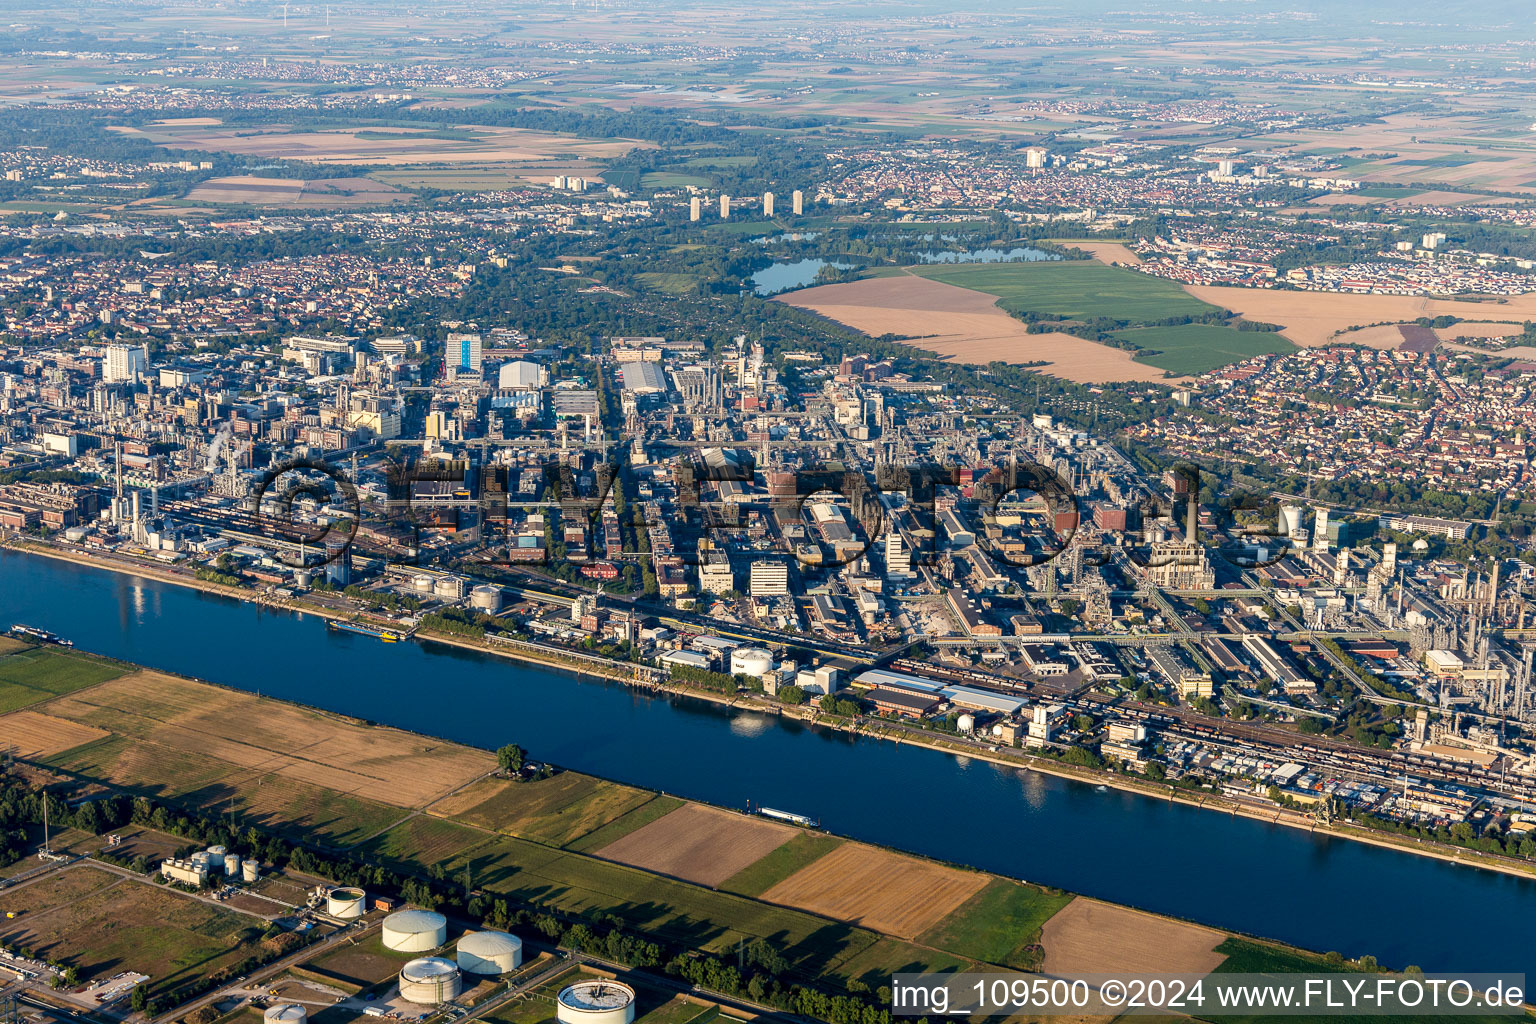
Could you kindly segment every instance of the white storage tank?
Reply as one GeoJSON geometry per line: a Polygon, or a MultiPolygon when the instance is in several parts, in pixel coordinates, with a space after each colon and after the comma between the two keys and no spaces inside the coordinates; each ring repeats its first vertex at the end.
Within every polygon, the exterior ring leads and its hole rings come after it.
{"type": "Polygon", "coordinates": [[[227,850],[226,846],[216,845],[208,848],[206,852],[208,865],[212,869],[219,869],[223,868],[227,850]]]}
{"type": "Polygon", "coordinates": [[[590,980],[578,982],[562,990],[557,996],[557,1020],[565,1024],[631,1024],[635,1017],[635,991],[623,983],[607,980],[590,980]]]}
{"type": "Polygon", "coordinates": [[[420,952],[438,948],[446,942],[446,918],[439,913],[423,910],[403,910],[390,915],[384,921],[382,932],[382,941],[386,948],[404,952],[420,952]]]}
{"type": "Polygon", "coordinates": [[[458,601],[465,597],[465,581],[462,577],[449,576],[438,579],[434,585],[434,592],[437,597],[458,601]]]}
{"type": "Polygon", "coordinates": [[[974,732],[975,724],[974,716],[968,713],[962,713],[957,720],[957,728],[959,732],[968,734],[974,732]]]}
{"type": "Polygon", "coordinates": [[[459,967],[464,973],[492,975],[504,974],[516,969],[522,962],[522,941],[517,937],[504,932],[488,930],[466,934],[458,941],[456,958],[459,967]]]}
{"type": "Polygon", "coordinates": [[[471,592],[471,605],[476,610],[492,614],[500,611],[502,598],[502,593],[499,587],[487,585],[482,585],[474,588],[471,592]]]}
{"type": "Polygon", "coordinates": [[[429,594],[433,592],[434,584],[433,576],[423,574],[414,577],[412,583],[413,589],[420,593],[429,594]]]}
{"type": "Polygon", "coordinates": [[[405,964],[399,975],[399,988],[401,997],[409,1002],[421,1005],[437,1005],[455,998],[462,992],[462,976],[457,966],[451,961],[438,957],[428,957],[412,960],[405,964]]]}
{"type": "Polygon", "coordinates": [[[772,670],[773,666],[772,653],[765,649],[756,647],[742,647],[732,651],[730,660],[731,674],[747,675],[755,679],[772,670]]]}
{"type": "Polygon", "coordinates": [[[366,908],[366,894],[364,890],[354,887],[339,887],[330,890],[327,896],[327,912],[330,916],[344,920],[356,920],[364,915],[366,908]]]}
{"type": "Polygon", "coordinates": [[[225,854],[224,867],[226,876],[232,878],[236,878],[240,877],[242,860],[240,856],[236,854],[225,854]]]}
{"type": "Polygon", "coordinates": [[[251,883],[257,882],[260,876],[259,862],[251,859],[245,859],[242,864],[242,877],[244,882],[251,883]]]}
{"type": "Polygon", "coordinates": [[[307,1024],[307,1010],[302,1004],[286,1003],[274,1005],[266,1009],[263,1014],[265,1024],[307,1024]]]}

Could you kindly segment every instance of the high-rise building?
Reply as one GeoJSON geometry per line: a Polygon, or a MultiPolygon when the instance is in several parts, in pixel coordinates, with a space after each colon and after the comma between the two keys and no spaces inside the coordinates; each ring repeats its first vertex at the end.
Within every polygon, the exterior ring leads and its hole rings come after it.
{"type": "Polygon", "coordinates": [[[731,202],[729,195],[721,194],[719,202],[719,211],[721,219],[728,219],[730,215],[731,202]]]}
{"type": "Polygon", "coordinates": [[[448,335],[446,357],[450,365],[457,369],[478,371],[481,367],[482,351],[482,339],[478,333],[452,333],[448,335]]]}
{"type": "Polygon", "coordinates": [[[899,530],[893,528],[886,534],[885,557],[888,576],[907,576],[911,574],[911,552],[903,542],[901,534],[899,530]]]}
{"type": "Polygon", "coordinates": [[[1235,170],[1235,162],[1229,159],[1225,159],[1218,162],[1218,174],[1222,177],[1233,177],[1235,170]]]}
{"type": "Polygon", "coordinates": [[[1320,508],[1316,514],[1313,535],[1313,549],[1319,551],[1327,551],[1331,542],[1328,534],[1329,518],[1329,508],[1320,508]]]}
{"type": "Polygon", "coordinates": [[[1047,160],[1048,151],[1042,148],[1036,147],[1032,147],[1026,150],[1026,166],[1030,169],[1043,169],[1047,160]]]}
{"type": "Polygon", "coordinates": [[[792,213],[799,216],[803,210],[803,195],[802,191],[797,189],[792,192],[792,213]]]}
{"type": "Polygon", "coordinates": [[[774,196],[772,192],[765,192],[763,196],[762,205],[763,216],[771,218],[774,214],[774,196]]]}
{"type": "Polygon", "coordinates": [[[750,594],[754,597],[769,597],[788,596],[788,567],[783,561],[752,561],[750,568],[750,594]]]}
{"type": "Polygon", "coordinates": [[[695,222],[699,221],[701,216],[701,199],[697,196],[693,196],[690,201],[690,221],[695,222]]]}
{"type": "Polygon", "coordinates": [[[147,373],[147,349],[142,346],[134,346],[122,344],[114,344],[107,347],[103,373],[104,380],[108,382],[127,381],[137,381],[147,373]]]}

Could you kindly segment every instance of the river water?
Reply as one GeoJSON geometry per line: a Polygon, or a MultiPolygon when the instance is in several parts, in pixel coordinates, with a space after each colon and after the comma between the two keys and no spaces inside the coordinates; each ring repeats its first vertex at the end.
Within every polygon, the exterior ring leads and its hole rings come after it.
{"type": "Polygon", "coordinates": [[[751,801],[817,817],[833,832],[1216,926],[1352,956],[1371,954],[1389,966],[1421,965],[1427,971],[1536,971],[1530,932],[1536,913],[1535,882],[942,753],[864,738],[685,698],[648,696],[620,685],[577,678],[438,643],[395,643],[330,631],[320,618],[279,612],[177,586],[10,551],[0,551],[0,625],[22,623],[55,630],[82,648],[149,666],[486,748],[516,741],[535,757],[630,784],[738,808],[751,801]]]}

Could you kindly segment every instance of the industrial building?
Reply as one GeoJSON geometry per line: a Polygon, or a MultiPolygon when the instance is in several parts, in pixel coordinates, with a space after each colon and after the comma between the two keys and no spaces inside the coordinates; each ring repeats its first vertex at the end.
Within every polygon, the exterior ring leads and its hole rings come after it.
{"type": "Polygon", "coordinates": [[[409,1002],[422,1005],[438,1005],[456,998],[462,992],[463,984],[460,968],[451,961],[438,957],[426,957],[410,961],[404,965],[399,976],[399,988],[401,997],[409,1002]]]}
{"type": "Polygon", "coordinates": [[[522,964],[522,941],[517,937],[504,932],[488,930],[468,933],[461,937],[456,948],[456,958],[459,969],[464,973],[480,975],[495,975],[508,973],[522,964]]]}
{"type": "Polygon", "coordinates": [[[423,910],[403,910],[390,915],[384,921],[382,931],[382,942],[385,947],[399,952],[422,952],[438,948],[446,942],[447,926],[446,918],[442,914],[423,910]]]}
{"type": "Polygon", "coordinates": [[[564,1024],[632,1024],[635,1017],[635,991],[621,982],[606,980],[579,981],[560,991],[557,998],[557,1020],[564,1024]]]}

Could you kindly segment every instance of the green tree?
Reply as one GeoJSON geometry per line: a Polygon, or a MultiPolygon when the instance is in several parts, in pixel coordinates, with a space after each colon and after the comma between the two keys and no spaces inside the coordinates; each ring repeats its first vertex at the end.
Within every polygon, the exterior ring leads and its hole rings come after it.
{"type": "Polygon", "coordinates": [[[498,764],[501,770],[511,773],[519,772],[525,761],[525,751],[519,745],[509,744],[497,749],[496,754],[498,764]]]}
{"type": "Polygon", "coordinates": [[[781,703],[792,706],[804,703],[807,697],[803,689],[798,686],[792,684],[782,687],[778,692],[777,697],[781,703]]]}

